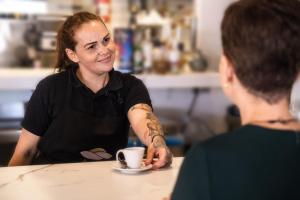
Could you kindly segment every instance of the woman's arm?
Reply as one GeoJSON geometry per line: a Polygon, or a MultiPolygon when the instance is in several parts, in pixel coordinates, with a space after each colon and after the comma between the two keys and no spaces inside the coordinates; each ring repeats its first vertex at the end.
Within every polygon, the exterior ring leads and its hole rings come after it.
{"type": "Polygon", "coordinates": [[[33,157],[36,155],[37,151],[37,146],[38,142],[40,139],[40,137],[30,132],[23,128],[21,131],[21,133],[19,139],[12,157],[8,165],[9,166],[29,165],[31,162],[33,157]]]}
{"type": "Polygon", "coordinates": [[[128,114],[128,118],[133,129],[143,143],[148,146],[147,157],[146,163],[148,164],[152,163],[154,156],[158,156],[158,160],[153,164],[153,168],[159,168],[165,166],[169,166],[172,161],[172,155],[169,149],[166,145],[162,128],[157,117],[153,114],[152,109],[149,105],[145,104],[136,104],[129,109],[128,114]]]}

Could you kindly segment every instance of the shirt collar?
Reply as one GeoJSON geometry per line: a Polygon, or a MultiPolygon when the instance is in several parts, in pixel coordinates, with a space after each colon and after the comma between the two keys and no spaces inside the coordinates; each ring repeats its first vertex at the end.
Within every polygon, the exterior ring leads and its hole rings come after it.
{"type": "MultiPolygon", "coordinates": [[[[105,87],[103,88],[106,90],[110,91],[114,91],[119,89],[123,87],[122,79],[121,78],[121,74],[113,69],[109,72],[109,81],[105,87]]],[[[79,67],[75,65],[71,67],[69,72],[70,76],[70,78],[71,82],[74,87],[86,87],[79,79],[76,74],[76,72],[78,68],[79,67]]],[[[100,89],[99,93],[101,91],[100,89]]]]}
{"type": "Polygon", "coordinates": [[[76,72],[78,68],[78,66],[76,65],[74,65],[70,67],[69,70],[69,75],[71,82],[74,87],[80,87],[84,86],[83,84],[78,78],[76,74],[76,72]]]}

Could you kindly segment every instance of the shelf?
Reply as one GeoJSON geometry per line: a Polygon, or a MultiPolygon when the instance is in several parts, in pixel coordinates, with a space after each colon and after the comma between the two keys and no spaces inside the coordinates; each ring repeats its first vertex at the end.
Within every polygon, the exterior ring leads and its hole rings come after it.
{"type": "Polygon", "coordinates": [[[145,84],[148,88],[155,89],[178,89],[199,88],[218,88],[220,87],[219,76],[217,72],[201,72],[203,73],[198,73],[178,74],[160,75],[154,74],[150,74],[136,75],[136,77],[140,78],[145,84]]]}
{"type": "MultiPolygon", "coordinates": [[[[200,88],[219,88],[220,86],[218,74],[217,72],[205,72],[201,73],[197,73],[164,75],[148,74],[134,75],[141,79],[149,89],[177,89],[200,88]]],[[[48,75],[52,74],[54,72],[53,69],[29,69],[15,68],[11,69],[3,68],[0,71],[0,90],[33,90],[36,86],[39,81],[48,75]]]]}
{"type": "Polygon", "coordinates": [[[4,68],[0,69],[0,90],[30,90],[35,89],[36,86],[39,81],[48,75],[52,73],[53,73],[53,69],[29,69],[15,68],[11,69],[4,68]]]}

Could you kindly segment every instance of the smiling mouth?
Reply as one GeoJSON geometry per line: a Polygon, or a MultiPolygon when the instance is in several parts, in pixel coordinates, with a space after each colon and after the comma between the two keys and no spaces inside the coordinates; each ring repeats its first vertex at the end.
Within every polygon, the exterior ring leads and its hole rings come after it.
{"type": "Polygon", "coordinates": [[[111,60],[111,56],[112,55],[108,56],[98,61],[99,62],[106,63],[110,61],[111,60]]]}

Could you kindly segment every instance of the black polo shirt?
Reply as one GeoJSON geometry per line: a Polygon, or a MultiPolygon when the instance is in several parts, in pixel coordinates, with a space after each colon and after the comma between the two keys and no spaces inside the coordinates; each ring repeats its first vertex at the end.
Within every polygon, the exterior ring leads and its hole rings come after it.
{"type": "Polygon", "coordinates": [[[98,117],[106,117],[110,116],[115,117],[122,116],[126,116],[129,109],[134,105],[140,103],[144,103],[152,106],[148,92],[142,81],[131,75],[127,74],[123,74],[117,71],[112,70],[109,74],[110,79],[107,85],[96,93],[94,93],[81,82],[76,75],[77,68],[74,67],[69,70],[54,74],[47,77],[40,81],[32,95],[28,104],[22,124],[22,127],[34,134],[39,136],[43,136],[53,120],[59,116],[63,109],[66,101],[68,84],[71,84],[72,90],[71,102],[70,103],[72,109],[98,117]],[[122,100],[121,104],[117,102],[122,100]]]}

